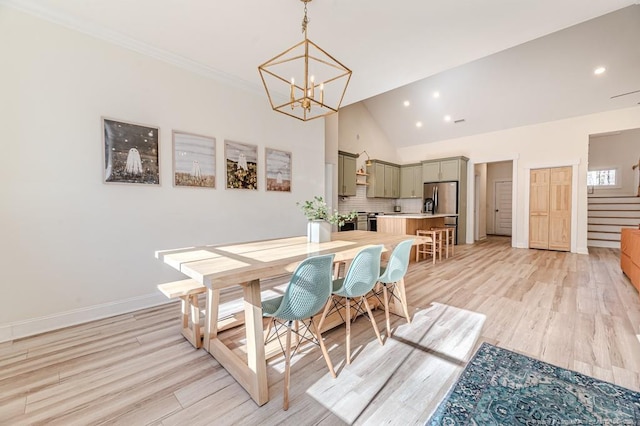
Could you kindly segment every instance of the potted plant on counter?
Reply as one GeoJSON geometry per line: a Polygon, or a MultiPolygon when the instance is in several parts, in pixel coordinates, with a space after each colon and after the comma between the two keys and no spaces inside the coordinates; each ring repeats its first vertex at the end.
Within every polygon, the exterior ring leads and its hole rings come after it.
{"type": "Polygon", "coordinates": [[[309,242],[325,242],[331,240],[331,225],[335,225],[340,226],[344,225],[345,221],[352,220],[358,215],[355,211],[347,214],[341,214],[337,211],[330,213],[327,205],[322,196],[314,196],[313,200],[308,200],[301,203],[297,203],[309,221],[307,228],[307,236],[309,242]]]}

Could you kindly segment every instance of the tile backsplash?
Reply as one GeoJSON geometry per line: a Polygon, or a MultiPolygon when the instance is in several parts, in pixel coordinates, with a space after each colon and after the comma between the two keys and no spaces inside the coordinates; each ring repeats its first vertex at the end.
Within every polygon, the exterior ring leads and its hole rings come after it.
{"type": "Polygon", "coordinates": [[[356,189],[356,195],[349,197],[339,197],[338,202],[338,210],[342,213],[346,213],[351,211],[378,212],[392,213],[395,205],[401,205],[401,211],[405,213],[417,213],[421,211],[422,203],[422,199],[398,199],[366,198],[366,186],[362,185],[358,185],[356,189]]]}

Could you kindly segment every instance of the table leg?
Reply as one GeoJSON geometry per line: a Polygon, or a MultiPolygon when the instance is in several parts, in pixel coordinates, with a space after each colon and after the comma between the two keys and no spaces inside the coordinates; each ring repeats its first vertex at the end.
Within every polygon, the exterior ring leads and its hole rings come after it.
{"type": "Polygon", "coordinates": [[[219,326],[218,321],[218,316],[220,297],[220,291],[208,289],[207,294],[207,307],[205,325],[205,333],[203,346],[229,373],[249,394],[258,405],[263,405],[269,401],[265,350],[260,289],[259,279],[243,284],[245,326],[246,330],[246,342],[247,358],[246,362],[229,348],[218,337],[219,326]]]}
{"type": "Polygon", "coordinates": [[[207,288],[206,296],[205,317],[205,326],[203,340],[203,348],[208,352],[210,352],[211,342],[212,339],[217,338],[218,326],[218,316],[220,301],[220,290],[207,288]]]}
{"type": "Polygon", "coordinates": [[[262,405],[268,401],[268,388],[263,326],[260,285],[259,280],[254,280],[247,283],[243,286],[245,313],[245,321],[247,348],[247,355],[248,367],[252,372],[250,380],[250,387],[249,392],[258,405],[262,405]]]}

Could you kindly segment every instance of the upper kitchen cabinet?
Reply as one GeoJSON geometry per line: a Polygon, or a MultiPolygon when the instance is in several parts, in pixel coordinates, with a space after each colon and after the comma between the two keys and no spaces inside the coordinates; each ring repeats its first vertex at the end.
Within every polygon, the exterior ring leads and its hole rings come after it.
{"type": "Polygon", "coordinates": [[[459,181],[463,175],[466,175],[466,171],[468,158],[462,156],[456,157],[434,160],[422,161],[422,178],[423,182],[455,181],[459,181]],[[462,171],[464,168],[464,174],[462,171]]]}
{"type": "Polygon", "coordinates": [[[400,198],[422,198],[423,186],[423,177],[422,179],[423,169],[420,163],[416,164],[402,165],[400,169],[400,198]]]}
{"type": "Polygon", "coordinates": [[[357,156],[355,154],[339,151],[338,156],[338,196],[356,196],[356,160],[357,156]]]}
{"type": "Polygon", "coordinates": [[[368,178],[367,197],[386,198],[399,198],[400,192],[400,166],[378,160],[372,160],[372,165],[367,167],[368,178]]]}

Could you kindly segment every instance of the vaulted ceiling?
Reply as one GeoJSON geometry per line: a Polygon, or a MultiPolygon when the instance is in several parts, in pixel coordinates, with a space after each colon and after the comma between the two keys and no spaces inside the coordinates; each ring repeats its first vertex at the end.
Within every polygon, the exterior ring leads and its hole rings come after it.
{"type": "MultiPolygon", "coordinates": [[[[309,38],[354,71],[343,105],[363,101],[391,142],[399,147],[636,105],[640,102],[640,93],[611,98],[640,88],[640,7],[635,0],[478,0],[440,1],[408,0],[397,2],[383,0],[313,0],[309,5],[309,38]],[[592,70],[599,66],[607,67],[604,74],[595,77],[592,70]]],[[[246,0],[241,2],[212,0],[0,0],[0,4],[8,5],[243,88],[263,92],[256,66],[303,39],[300,28],[304,4],[297,0],[246,0]]]]}

